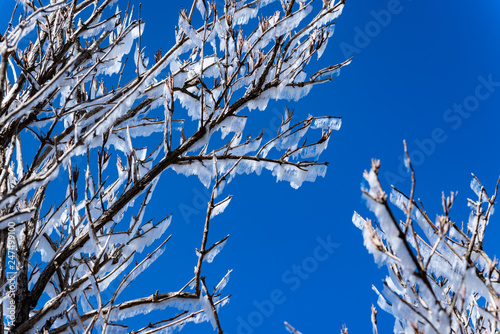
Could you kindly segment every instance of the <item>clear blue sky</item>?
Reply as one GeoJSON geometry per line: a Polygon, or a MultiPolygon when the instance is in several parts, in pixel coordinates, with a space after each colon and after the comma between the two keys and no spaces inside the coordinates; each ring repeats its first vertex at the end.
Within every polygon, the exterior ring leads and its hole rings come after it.
{"type": "MultiPolygon", "coordinates": [[[[468,221],[466,198],[474,195],[469,186],[473,171],[488,189],[492,189],[500,172],[498,131],[500,104],[500,22],[498,18],[500,4],[493,0],[474,2],[460,0],[449,3],[425,0],[377,1],[348,1],[321,61],[324,65],[340,62],[352,55],[354,59],[333,82],[315,88],[307,97],[296,103],[271,103],[266,113],[283,112],[286,105],[295,108],[297,116],[318,115],[343,116],[342,129],[332,135],[329,146],[320,159],[331,162],[326,177],[295,190],[286,183],[277,183],[269,173],[237,177],[224,191],[235,196],[223,215],[214,218],[210,240],[214,241],[228,234],[232,235],[223,250],[206,269],[211,286],[230,269],[234,270],[229,284],[223,292],[233,295],[230,303],[220,311],[222,326],[226,333],[284,333],[283,321],[288,321],[305,334],[338,332],[344,322],[351,333],[371,333],[370,306],[377,301],[371,285],[379,287],[387,269],[377,267],[363,245],[361,233],[350,221],[354,210],[371,217],[361,198],[362,171],[370,167],[371,157],[382,159],[382,182],[388,191],[390,182],[404,190],[409,190],[409,180],[401,166],[403,139],[407,140],[417,174],[417,196],[421,198],[432,218],[441,212],[440,202],[441,192],[459,191],[452,216],[456,221],[468,221]],[[336,243],[331,254],[317,252],[318,238],[336,243]],[[242,319],[253,331],[237,330],[242,319]],[[259,310],[259,306],[267,305],[274,299],[273,309],[259,310]],[[310,273],[294,271],[295,266],[306,267],[310,273]]],[[[149,295],[157,289],[164,292],[178,289],[192,276],[195,259],[194,248],[200,245],[205,207],[198,207],[198,198],[206,202],[205,190],[196,177],[186,178],[168,170],[162,178],[149,211],[149,216],[173,213],[172,225],[167,232],[174,234],[166,253],[131,287],[137,296],[149,295]],[[180,211],[181,206],[188,206],[200,212],[184,219],[180,211]]],[[[191,0],[163,1],[143,0],[141,14],[147,25],[141,41],[151,57],[157,49],[168,50],[172,43],[178,10],[190,6],[191,0]]],[[[496,240],[500,230],[495,214],[484,246],[493,254],[500,255],[496,240]]],[[[392,333],[393,319],[379,310],[379,333],[392,333]]],[[[188,325],[184,333],[212,332],[209,323],[199,327],[188,325]]],[[[0,5],[3,28],[6,14],[15,2],[3,0],[0,5]]]]}

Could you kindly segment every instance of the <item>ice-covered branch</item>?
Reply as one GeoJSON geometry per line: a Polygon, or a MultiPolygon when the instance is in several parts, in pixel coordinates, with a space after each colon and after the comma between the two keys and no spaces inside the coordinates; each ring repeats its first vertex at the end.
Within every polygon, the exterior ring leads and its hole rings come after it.
{"type": "MultiPolygon", "coordinates": [[[[254,108],[265,110],[270,100],[297,100],[307,95],[313,86],[330,80],[350,60],[344,60],[308,75],[308,65],[323,53],[344,3],[330,0],[313,9],[318,1],[282,3],[282,10],[266,15],[266,6],[278,0],[226,1],[223,7],[206,1],[193,1],[188,12],[181,11],[176,29],[176,42],[167,51],[155,50],[153,62],[148,62],[143,20],[130,2],[123,12],[113,0],[42,1],[19,1],[12,16],[20,17],[18,24],[9,23],[7,31],[0,38],[0,238],[9,227],[19,248],[15,322],[6,327],[13,334],[49,330],[56,332],[107,330],[115,326],[125,326],[124,319],[168,306],[178,306],[182,313],[174,318],[161,319],[156,325],[142,328],[145,333],[182,325],[189,321],[209,321],[222,332],[217,309],[228,300],[220,292],[229,279],[227,274],[212,293],[207,290],[202,271],[224,247],[229,236],[219,236],[215,242],[209,242],[210,221],[223,212],[232,198],[218,199],[226,184],[239,174],[269,170],[280,180],[287,180],[294,188],[325,174],[327,163],[318,161],[334,130],[340,129],[340,118],[313,115],[292,125],[292,112],[287,111],[278,132],[267,139],[264,129],[255,137],[246,134],[246,122],[254,108]],[[122,290],[167,249],[152,248],[164,235],[172,220],[167,202],[161,219],[147,218],[145,213],[160,177],[169,168],[186,175],[197,175],[207,188],[215,180],[207,212],[194,279],[177,293],[155,293],[152,297],[116,304],[122,290]],[[184,292],[191,284],[195,287],[193,293],[184,292]]],[[[5,290],[5,279],[0,277],[0,286],[5,290]]],[[[163,291],[177,291],[167,286],[163,291]]]]}
{"type": "Polygon", "coordinates": [[[395,317],[395,331],[415,330],[427,333],[481,333],[485,330],[493,333],[500,329],[498,316],[500,287],[498,263],[494,261],[484,252],[482,240],[494,206],[498,187],[498,182],[492,197],[488,196],[486,191],[474,175],[471,186],[479,200],[468,200],[472,212],[467,225],[460,227],[448,215],[457,196],[453,192],[450,197],[442,196],[443,215],[437,215],[436,221],[431,221],[421,202],[414,201],[416,183],[413,168],[407,153],[406,163],[413,176],[410,196],[405,195],[395,187],[390,197],[390,201],[405,214],[405,219],[398,222],[378,179],[379,161],[374,161],[371,171],[364,173],[370,187],[363,190],[368,206],[375,214],[377,221],[372,223],[369,219],[365,220],[355,213],[353,220],[354,224],[362,230],[366,248],[373,254],[377,262],[387,266],[389,274],[384,281],[384,289],[379,296],[379,306],[395,317]]]}

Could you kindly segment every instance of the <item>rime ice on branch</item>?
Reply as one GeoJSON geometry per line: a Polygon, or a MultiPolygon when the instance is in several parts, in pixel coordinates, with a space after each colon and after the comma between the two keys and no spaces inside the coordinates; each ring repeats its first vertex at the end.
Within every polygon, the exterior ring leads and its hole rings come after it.
{"type": "MultiPolygon", "coordinates": [[[[497,333],[500,329],[500,286],[498,260],[490,258],[483,249],[483,241],[486,228],[492,214],[497,195],[498,182],[493,194],[488,192],[474,175],[471,186],[478,200],[467,199],[471,212],[467,224],[458,224],[452,221],[449,214],[455,199],[455,192],[447,197],[443,194],[442,199],[443,213],[432,220],[420,201],[415,200],[415,174],[407,153],[406,156],[407,166],[412,170],[412,188],[409,196],[394,188],[389,198],[382,189],[378,179],[380,164],[379,160],[373,160],[371,170],[364,175],[369,187],[362,192],[368,207],[376,215],[376,221],[364,219],[355,212],[353,219],[354,224],[362,231],[365,246],[378,264],[387,266],[388,275],[384,281],[382,293],[373,287],[378,296],[378,306],[395,317],[394,333],[438,333],[436,334],[459,333],[497,333]],[[402,219],[398,219],[389,202],[403,212],[402,219]]],[[[376,332],[376,312],[373,307],[372,322],[376,332]]]]}
{"type": "MultiPolygon", "coordinates": [[[[276,135],[266,142],[262,134],[243,134],[251,109],[265,110],[270,99],[297,100],[307,94],[314,85],[329,81],[349,60],[311,74],[306,73],[306,67],[311,60],[322,55],[344,3],[332,1],[226,0],[223,6],[204,0],[195,0],[189,12],[181,11],[175,32],[176,43],[166,52],[157,51],[152,62],[145,58],[142,35],[145,25],[130,3],[123,11],[113,0],[19,0],[7,30],[0,39],[0,250],[5,248],[7,227],[14,222],[18,255],[15,323],[0,328],[0,332],[33,333],[37,331],[69,332],[118,331],[133,316],[171,307],[181,310],[174,315],[134,331],[142,334],[182,327],[187,322],[209,321],[217,331],[222,332],[217,310],[229,300],[220,293],[230,275],[225,275],[215,289],[208,290],[202,270],[222,249],[228,237],[211,244],[208,236],[211,219],[224,211],[231,198],[218,199],[226,183],[241,173],[259,173],[265,168],[295,188],[325,173],[326,163],[316,161],[327,145],[332,131],[340,128],[339,118],[312,116],[298,122],[292,122],[292,112],[287,111],[276,135]],[[168,167],[185,175],[195,174],[206,187],[213,186],[193,279],[180,287],[161,287],[149,296],[117,303],[125,288],[167,250],[169,237],[164,236],[172,217],[144,221],[145,211],[161,175],[168,167]],[[147,133],[149,145],[138,149],[138,139],[147,133]],[[280,9],[267,17],[266,7],[270,5],[280,9]],[[60,192],[61,180],[67,191],[60,192]],[[306,132],[314,132],[306,140],[306,132]]],[[[1,276],[2,304],[8,303],[5,277],[1,276]]],[[[1,265],[5,265],[5,254],[1,253],[1,265]]]]}

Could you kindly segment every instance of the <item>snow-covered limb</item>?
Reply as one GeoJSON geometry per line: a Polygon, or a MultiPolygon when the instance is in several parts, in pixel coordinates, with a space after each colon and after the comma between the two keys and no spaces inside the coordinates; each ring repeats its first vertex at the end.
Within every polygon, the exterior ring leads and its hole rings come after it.
{"type": "Polygon", "coordinates": [[[308,75],[307,65],[322,54],[333,31],[334,20],[342,11],[344,1],[281,2],[283,10],[265,15],[266,6],[277,0],[250,0],[228,1],[219,8],[213,2],[193,0],[190,12],[180,11],[175,44],[166,52],[156,51],[153,63],[145,58],[144,22],[131,5],[121,12],[114,0],[23,1],[15,8],[13,17],[20,17],[18,24],[11,24],[0,40],[0,250],[7,243],[5,230],[11,227],[19,250],[16,298],[16,322],[9,328],[0,327],[0,332],[28,333],[40,330],[92,332],[126,324],[121,320],[168,306],[178,306],[183,313],[172,319],[163,319],[155,326],[142,328],[142,332],[181,327],[188,321],[209,321],[221,332],[218,310],[228,299],[220,294],[229,277],[224,278],[212,293],[206,289],[202,267],[210,264],[226,243],[228,236],[209,241],[210,220],[225,210],[232,197],[215,201],[224,190],[224,186],[239,174],[269,170],[280,180],[288,181],[294,188],[325,174],[327,163],[317,161],[327,146],[332,132],[340,128],[340,118],[311,116],[292,125],[292,111],[287,111],[278,132],[267,139],[262,130],[255,138],[244,131],[252,109],[265,109],[272,99],[297,100],[308,94],[313,85],[329,81],[350,59],[308,75]],[[152,297],[116,304],[115,300],[123,289],[167,249],[148,250],[164,235],[172,220],[171,214],[159,220],[145,218],[145,212],[161,175],[169,168],[186,175],[196,174],[207,188],[215,180],[207,212],[194,278],[182,288],[166,287],[152,297]],[[148,137],[147,147],[138,147],[139,137],[148,137]],[[193,283],[194,293],[184,292],[193,283]]]}
{"type": "Polygon", "coordinates": [[[378,219],[372,223],[369,219],[365,220],[355,213],[353,223],[362,230],[366,248],[374,255],[376,262],[387,265],[389,274],[384,281],[384,288],[378,302],[380,307],[395,317],[395,331],[412,332],[416,330],[428,333],[469,333],[498,332],[500,328],[500,318],[498,312],[500,304],[500,273],[497,261],[490,258],[483,250],[483,242],[484,234],[495,204],[498,188],[498,181],[493,196],[488,194],[474,175],[471,187],[478,197],[478,201],[468,200],[472,211],[467,226],[460,226],[451,220],[449,216],[456,194],[452,193],[449,197],[442,196],[443,214],[437,216],[436,221],[432,221],[420,202],[414,201],[415,175],[405,147],[408,168],[412,171],[412,187],[410,196],[405,195],[397,189],[393,189],[390,200],[394,206],[401,210],[405,218],[398,220],[378,179],[379,161],[373,160],[370,172],[365,172],[365,177],[370,187],[362,190],[368,206],[378,219]]]}

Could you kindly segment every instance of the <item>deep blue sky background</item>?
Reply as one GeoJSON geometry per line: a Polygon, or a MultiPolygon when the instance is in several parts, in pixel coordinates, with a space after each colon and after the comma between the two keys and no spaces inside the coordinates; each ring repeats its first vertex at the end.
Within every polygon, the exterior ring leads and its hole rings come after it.
{"type": "MultiPolygon", "coordinates": [[[[370,306],[377,298],[371,288],[372,284],[380,288],[386,269],[377,267],[364,247],[361,234],[350,221],[354,210],[371,217],[361,198],[362,171],[370,167],[370,159],[374,157],[382,160],[382,182],[388,191],[391,182],[401,189],[409,190],[408,176],[399,172],[403,150],[402,140],[407,139],[417,173],[417,196],[422,199],[431,217],[441,212],[441,192],[459,191],[452,216],[456,221],[468,221],[466,199],[474,195],[469,186],[473,171],[491,191],[500,172],[498,127],[500,106],[500,38],[499,3],[493,0],[444,2],[424,0],[401,0],[396,14],[391,14],[389,23],[382,27],[372,15],[395,5],[393,1],[348,1],[321,61],[324,66],[339,62],[352,55],[343,52],[347,44],[357,48],[352,64],[344,68],[333,82],[317,87],[300,102],[271,103],[266,112],[254,111],[262,121],[261,127],[271,127],[265,113],[283,112],[286,105],[293,107],[300,118],[309,114],[343,116],[342,129],[332,135],[329,146],[320,159],[331,162],[326,177],[295,190],[283,182],[277,183],[269,173],[239,177],[226,187],[225,194],[233,194],[234,198],[224,214],[214,218],[210,236],[214,242],[228,234],[232,235],[228,243],[212,264],[206,265],[209,284],[214,286],[229,268],[234,270],[229,284],[223,292],[232,294],[231,302],[220,311],[223,329],[230,334],[238,333],[238,317],[246,322],[259,311],[255,305],[269,299],[273,291],[280,290],[285,301],[264,317],[261,325],[253,329],[253,333],[284,333],[283,321],[288,321],[304,333],[335,333],[345,323],[351,333],[371,333],[370,306]],[[296,290],[282,278],[295,265],[301,265],[312,256],[320,238],[327,240],[328,236],[339,247],[306,278],[296,280],[300,283],[296,290]],[[456,104],[471,102],[481,81],[479,77],[499,83],[485,100],[480,101],[467,118],[446,112],[456,104]],[[439,133],[439,142],[429,146],[433,133],[439,133]],[[425,153],[417,143],[427,142],[425,153]],[[369,35],[361,42],[360,31],[369,35]]],[[[191,278],[195,264],[194,248],[200,245],[205,207],[198,207],[196,196],[206,202],[205,190],[196,177],[186,178],[168,170],[162,178],[148,213],[150,217],[172,212],[174,216],[169,232],[174,235],[165,255],[130,288],[136,296],[149,295],[158,288],[162,291],[175,291],[191,278]],[[200,212],[186,220],[179,211],[183,205],[200,212]]],[[[190,7],[191,0],[163,1],[143,0],[141,14],[147,25],[141,41],[151,57],[157,49],[168,50],[173,41],[178,9],[190,7]]],[[[500,229],[494,215],[485,246],[490,253],[500,255],[496,240],[500,229]]],[[[393,319],[379,310],[379,333],[392,333],[393,319]]],[[[0,9],[3,27],[15,1],[1,0],[0,9]]],[[[190,325],[184,329],[188,333],[213,332],[207,323],[199,327],[190,325]]],[[[255,134],[259,123],[249,130],[255,134]]]]}

